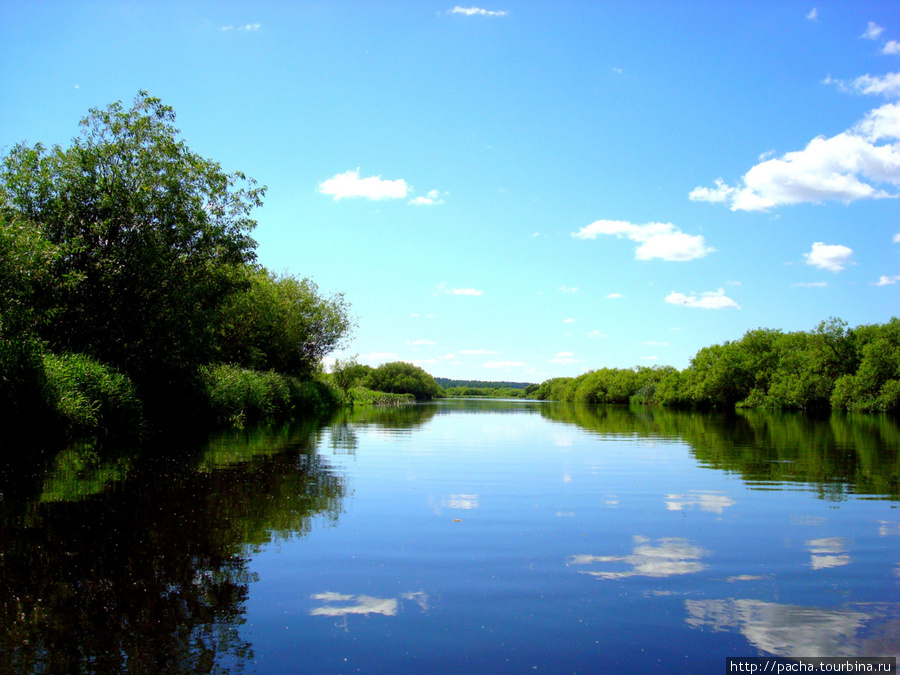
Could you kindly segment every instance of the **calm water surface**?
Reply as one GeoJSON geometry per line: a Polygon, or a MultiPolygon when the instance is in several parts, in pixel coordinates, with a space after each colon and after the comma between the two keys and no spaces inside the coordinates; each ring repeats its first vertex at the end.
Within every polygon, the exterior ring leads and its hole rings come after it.
{"type": "Polygon", "coordinates": [[[751,412],[725,416],[634,407],[589,408],[524,402],[447,401],[432,405],[358,411],[323,424],[220,434],[206,443],[138,450],[78,447],[34,461],[5,461],[0,488],[0,672],[490,673],[723,672],[725,656],[892,656],[900,654],[900,432],[896,420],[880,416],[810,416],[751,412]]]}

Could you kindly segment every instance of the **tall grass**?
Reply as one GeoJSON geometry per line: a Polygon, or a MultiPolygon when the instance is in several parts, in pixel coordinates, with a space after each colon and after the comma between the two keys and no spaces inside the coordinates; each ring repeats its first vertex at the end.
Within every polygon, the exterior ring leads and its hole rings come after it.
{"type": "Polygon", "coordinates": [[[203,368],[201,372],[202,386],[208,409],[217,422],[241,427],[250,422],[293,419],[302,414],[319,413],[339,406],[342,398],[338,389],[323,378],[304,380],[270,371],[264,372],[251,370],[231,365],[215,365],[203,368]]]}
{"type": "Polygon", "coordinates": [[[134,434],[143,429],[142,407],[133,383],[123,374],[83,354],[58,354],[45,353],[43,357],[43,367],[45,379],[45,397],[47,408],[56,415],[66,434],[72,436],[101,433],[106,434],[134,434]]]}
{"type": "Polygon", "coordinates": [[[415,395],[408,393],[402,394],[388,393],[372,390],[362,387],[352,387],[347,394],[348,403],[352,405],[390,405],[411,404],[416,402],[415,395]]]}

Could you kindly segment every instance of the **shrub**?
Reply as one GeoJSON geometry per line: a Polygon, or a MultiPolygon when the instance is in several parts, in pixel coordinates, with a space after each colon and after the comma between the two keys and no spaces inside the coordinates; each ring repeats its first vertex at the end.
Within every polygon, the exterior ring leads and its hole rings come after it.
{"type": "Polygon", "coordinates": [[[98,433],[122,434],[139,432],[142,428],[142,408],[133,383],[123,374],[83,354],[68,354],[58,355],[46,353],[43,359],[44,374],[46,379],[45,395],[48,408],[56,413],[68,435],[80,435],[98,433]]]}
{"type": "Polygon", "coordinates": [[[341,400],[341,393],[321,376],[304,380],[270,371],[258,371],[223,364],[205,367],[201,372],[202,386],[207,408],[217,422],[240,426],[250,422],[284,420],[291,419],[302,413],[318,413],[337,407],[341,400]]]}

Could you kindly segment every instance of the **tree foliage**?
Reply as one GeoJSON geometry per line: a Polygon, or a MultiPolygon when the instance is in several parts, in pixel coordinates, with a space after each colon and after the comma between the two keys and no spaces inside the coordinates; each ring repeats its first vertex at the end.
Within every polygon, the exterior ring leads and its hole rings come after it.
{"type": "Polygon", "coordinates": [[[373,389],[389,393],[402,394],[406,393],[414,395],[417,400],[427,400],[443,395],[443,390],[436,382],[433,377],[421,368],[405,362],[389,362],[381,365],[371,371],[370,376],[373,389]]]}
{"type": "Polygon", "coordinates": [[[599,369],[574,378],[555,378],[545,381],[530,397],[542,399],[594,403],[654,403],[675,406],[767,408],[809,410],[834,408],[853,411],[900,412],[900,319],[894,318],[886,324],[868,325],[850,329],[843,320],[832,318],[819,324],[814,330],[785,333],[770,329],[750,330],[739,340],[701,348],[691,360],[689,367],[679,372],[675,368],[599,369]]]}
{"type": "Polygon", "coordinates": [[[7,420],[13,421],[21,412],[41,405],[43,385],[43,347],[38,333],[51,317],[47,301],[51,296],[54,282],[49,270],[57,250],[31,228],[13,221],[0,212],[0,319],[0,426],[7,420]]]}
{"type": "Polygon", "coordinates": [[[332,368],[332,380],[345,394],[355,387],[361,387],[367,389],[372,389],[374,385],[372,375],[373,368],[364,364],[359,364],[355,356],[344,359],[336,359],[332,368]]]}
{"type": "Polygon", "coordinates": [[[322,357],[344,344],[352,327],[348,305],[340,293],[330,297],[321,296],[315,283],[308,278],[301,279],[289,274],[277,276],[262,268],[245,268],[246,286],[225,298],[221,311],[217,356],[219,360],[257,370],[273,370],[294,376],[307,377],[318,370],[322,357]]]}
{"type": "Polygon", "coordinates": [[[56,296],[54,321],[42,331],[52,350],[88,353],[125,370],[141,384],[165,384],[210,355],[213,333],[212,311],[240,282],[234,269],[255,259],[251,210],[260,205],[264,190],[240,173],[226,174],[217,163],[193,153],[177,136],[174,110],[142,91],[129,109],[117,102],[104,109],[92,109],[81,123],[82,131],[69,148],[18,145],[4,158],[0,175],[0,198],[5,217],[19,226],[30,226],[60,251],[51,266],[54,277],[71,281],[56,296]]]}
{"type": "Polygon", "coordinates": [[[256,265],[252,211],[261,205],[265,190],[240,172],[226,173],[218,163],[194,153],[179,136],[173,109],[142,90],[129,108],[120,102],[90,111],[81,123],[81,132],[68,147],[18,144],[0,160],[0,403],[9,411],[22,399],[23,382],[36,391],[42,389],[42,367],[46,354],[81,354],[130,378],[149,407],[174,412],[204,393],[201,372],[207,365],[224,362],[308,378],[318,369],[321,358],[342,343],[353,327],[343,295],[321,296],[315,282],[290,275],[275,275],[256,265]]]}

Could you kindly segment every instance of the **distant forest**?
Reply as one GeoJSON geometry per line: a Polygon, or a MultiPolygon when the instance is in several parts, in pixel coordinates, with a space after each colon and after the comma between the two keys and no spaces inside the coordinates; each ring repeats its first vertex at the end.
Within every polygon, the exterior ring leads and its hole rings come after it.
{"type": "Polygon", "coordinates": [[[489,389],[507,388],[514,389],[525,389],[534,383],[496,381],[462,380],[456,380],[445,378],[436,377],[435,380],[439,385],[445,389],[453,387],[469,387],[489,389]]]}

